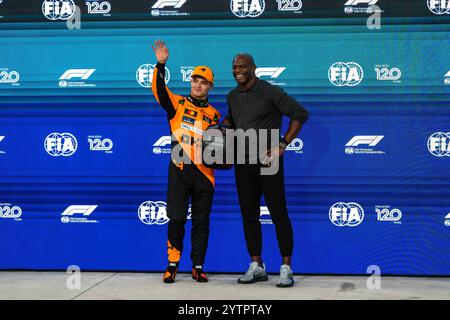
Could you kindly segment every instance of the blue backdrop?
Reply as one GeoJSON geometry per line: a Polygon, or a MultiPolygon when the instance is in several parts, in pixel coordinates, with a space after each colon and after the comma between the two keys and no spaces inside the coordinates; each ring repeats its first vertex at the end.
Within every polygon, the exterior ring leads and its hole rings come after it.
{"type": "MultiPolygon", "coordinates": [[[[450,10],[428,1],[377,1],[381,11],[381,29],[368,29],[367,1],[324,1],[319,4],[311,0],[297,1],[255,0],[253,11],[246,10],[242,1],[216,0],[208,4],[200,0],[176,1],[74,1],[81,10],[80,28],[69,26],[52,1],[22,1],[2,0],[0,6],[0,229],[3,241],[0,251],[0,269],[65,269],[70,265],[78,265],[83,270],[115,270],[156,271],[165,269],[167,221],[164,216],[169,158],[168,147],[162,138],[170,133],[165,113],[156,103],[148,87],[151,65],[156,63],[151,46],[154,40],[163,38],[170,50],[168,87],[177,94],[189,94],[189,75],[195,65],[204,64],[215,70],[216,84],[209,101],[223,114],[227,113],[226,95],[235,85],[231,72],[231,63],[235,53],[248,52],[254,56],[262,78],[282,87],[310,112],[310,118],[285,157],[286,188],[289,213],[293,223],[295,240],[293,269],[296,273],[365,274],[370,264],[379,266],[383,274],[422,275],[450,275],[450,10]],[[348,75],[353,75],[357,85],[349,85],[348,75]]],[[[240,272],[247,269],[249,260],[245,245],[233,171],[217,172],[209,248],[205,267],[207,271],[240,272]]],[[[262,207],[264,247],[263,254],[269,272],[278,271],[281,262],[273,223],[262,207]]],[[[181,270],[190,270],[190,225],[188,221],[181,270]]]]}

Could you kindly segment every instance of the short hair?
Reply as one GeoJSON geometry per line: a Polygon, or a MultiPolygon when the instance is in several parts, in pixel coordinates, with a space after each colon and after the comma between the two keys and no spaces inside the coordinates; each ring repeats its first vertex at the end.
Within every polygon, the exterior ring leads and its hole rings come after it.
{"type": "Polygon", "coordinates": [[[238,53],[238,55],[237,53],[233,59],[233,61],[239,57],[243,57],[249,60],[252,66],[256,66],[253,56],[249,54],[245,53],[238,53]]]}

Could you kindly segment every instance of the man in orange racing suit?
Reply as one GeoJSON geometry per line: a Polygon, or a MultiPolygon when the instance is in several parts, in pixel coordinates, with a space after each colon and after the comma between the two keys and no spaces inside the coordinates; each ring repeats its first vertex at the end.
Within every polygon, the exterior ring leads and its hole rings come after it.
{"type": "Polygon", "coordinates": [[[201,143],[201,133],[209,126],[219,123],[220,113],[208,103],[208,93],[214,83],[214,76],[212,70],[205,66],[197,66],[191,75],[191,89],[188,97],[173,94],[165,85],[165,64],[169,56],[168,49],[163,41],[157,40],[152,47],[158,62],[154,70],[152,84],[152,91],[157,101],[166,112],[170,127],[172,139],[172,147],[171,160],[169,166],[167,200],[167,213],[170,220],[168,226],[168,265],[162,280],[166,283],[174,283],[183,247],[183,240],[190,196],[192,207],[191,254],[193,279],[199,282],[207,282],[208,279],[203,270],[204,260],[208,243],[209,231],[209,218],[213,199],[214,185],[214,170],[204,166],[201,161],[196,160],[195,153],[201,151],[201,144],[199,145],[199,135],[201,143]]]}

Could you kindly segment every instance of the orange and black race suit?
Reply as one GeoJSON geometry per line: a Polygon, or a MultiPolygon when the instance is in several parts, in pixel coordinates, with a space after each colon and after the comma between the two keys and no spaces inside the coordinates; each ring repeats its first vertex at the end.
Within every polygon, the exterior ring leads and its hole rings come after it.
{"type": "Polygon", "coordinates": [[[173,94],[165,84],[165,64],[158,63],[155,68],[152,83],[152,90],[155,97],[161,106],[167,113],[172,139],[172,152],[171,159],[169,166],[167,200],[167,214],[170,219],[168,226],[168,257],[170,262],[179,262],[182,250],[189,202],[191,197],[191,213],[192,224],[191,237],[192,245],[191,258],[194,265],[203,265],[209,238],[209,219],[213,198],[215,180],[214,179],[214,170],[203,165],[199,156],[201,152],[201,134],[208,126],[219,123],[220,113],[205,100],[198,100],[191,96],[185,97],[173,94]],[[175,154],[181,156],[175,158],[175,154]]]}

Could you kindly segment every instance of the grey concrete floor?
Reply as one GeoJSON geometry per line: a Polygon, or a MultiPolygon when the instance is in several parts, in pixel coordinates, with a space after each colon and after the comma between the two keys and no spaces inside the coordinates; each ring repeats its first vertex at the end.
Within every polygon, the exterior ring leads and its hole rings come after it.
{"type": "Polygon", "coordinates": [[[269,275],[269,281],[248,285],[241,285],[236,282],[238,275],[210,274],[208,283],[197,283],[191,279],[190,274],[178,274],[176,283],[167,285],[161,282],[162,274],[156,273],[146,273],[82,272],[79,279],[79,288],[68,289],[67,283],[71,286],[78,284],[72,276],[64,272],[34,272],[2,271],[0,275],[0,300],[22,299],[63,300],[77,299],[86,300],[96,299],[105,300],[129,299],[162,300],[168,299],[195,300],[282,300],[339,299],[384,299],[388,300],[413,299],[450,299],[450,278],[400,277],[381,277],[380,283],[381,289],[368,289],[367,283],[369,278],[362,276],[312,276],[298,275],[294,277],[296,282],[293,288],[276,288],[277,275],[269,275]]]}

